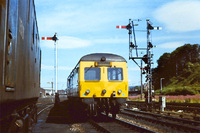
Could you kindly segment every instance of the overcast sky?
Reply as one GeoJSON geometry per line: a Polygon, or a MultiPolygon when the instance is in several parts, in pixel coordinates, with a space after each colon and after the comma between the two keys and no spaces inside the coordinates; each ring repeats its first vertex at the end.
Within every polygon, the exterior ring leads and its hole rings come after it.
{"type": "MultiPolygon", "coordinates": [[[[157,61],[162,54],[166,52],[171,52],[178,47],[187,43],[194,44],[199,44],[200,38],[200,0],[168,0],[164,1],[158,0],[85,0],[35,0],[38,27],[39,29],[40,37],[52,37],[57,31],[58,37],[58,89],[66,89],[66,80],[71,71],[78,62],[81,57],[87,54],[94,53],[114,53],[123,56],[127,61],[128,67],[129,85],[140,85],[140,70],[136,64],[131,60],[129,60],[128,30],[122,29],[116,29],[116,25],[127,25],[130,19],[141,19],[141,22],[134,21],[134,23],[139,24],[136,28],[136,35],[137,45],[142,48],[146,46],[146,19],[150,19],[153,26],[158,26],[162,27],[162,30],[153,30],[151,33],[152,44],[158,46],[152,50],[154,55],[153,60],[154,64],[153,67],[157,67],[157,61]],[[138,30],[144,30],[142,32],[138,30]]],[[[50,87],[52,86],[46,82],[52,82],[54,78],[54,42],[52,41],[41,40],[40,42],[42,53],[41,87],[50,87]]]]}

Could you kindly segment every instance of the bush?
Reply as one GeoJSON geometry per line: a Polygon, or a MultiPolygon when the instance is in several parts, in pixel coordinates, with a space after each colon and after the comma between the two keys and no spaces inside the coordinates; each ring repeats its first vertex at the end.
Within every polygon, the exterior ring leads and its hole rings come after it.
{"type": "Polygon", "coordinates": [[[164,88],[163,92],[162,93],[162,94],[167,95],[195,95],[196,94],[195,90],[194,90],[190,87],[185,86],[183,87],[178,87],[164,88]]]}

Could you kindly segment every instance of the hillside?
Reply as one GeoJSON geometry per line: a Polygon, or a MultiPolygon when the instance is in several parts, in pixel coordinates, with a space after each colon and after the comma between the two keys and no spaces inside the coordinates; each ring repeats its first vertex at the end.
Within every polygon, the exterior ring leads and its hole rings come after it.
{"type": "Polygon", "coordinates": [[[166,78],[163,80],[163,94],[172,94],[170,95],[177,94],[175,95],[182,94],[184,95],[189,94],[194,94],[198,93],[199,90],[200,92],[200,45],[196,44],[192,45],[190,44],[186,44],[180,47],[179,47],[171,53],[165,53],[161,56],[157,62],[158,62],[158,67],[154,69],[153,70],[153,85],[155,90],[160,90],[160,78],[166,78]]]}

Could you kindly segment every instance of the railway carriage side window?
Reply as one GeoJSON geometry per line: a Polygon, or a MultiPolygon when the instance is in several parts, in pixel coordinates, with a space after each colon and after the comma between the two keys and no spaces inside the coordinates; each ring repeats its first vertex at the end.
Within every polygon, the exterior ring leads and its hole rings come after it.
{"type": "Polygon", "coordinates": [[[35,37],[34,39],[35,33],[35,21],[33,19],[33,31],[32,35],[33,43],[34,45],[34,41],[35,37]]]}
{"type": "Polygon", "coordinates": [[[85,70],[84,75],[84,79],[90,81],[99,81],[100,79],[100,68],[96,68],[95,66],[95,68],[91,67],[86,67],[85,70]]]}
{"type": "Polygon", "coordinates": [[[107,70],[108,76],[108,80],[111,81],[122,81],[123,79],[123,69],[121,68],[108,68],[107,70]]]}

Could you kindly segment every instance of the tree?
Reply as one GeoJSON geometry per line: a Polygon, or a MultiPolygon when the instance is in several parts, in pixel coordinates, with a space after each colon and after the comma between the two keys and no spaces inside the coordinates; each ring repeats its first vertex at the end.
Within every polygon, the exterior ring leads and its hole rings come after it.
{"type": "Polygon", "coordinates": [[[186,78],[187,78],[187,76],[191,75],[192,72],[194,72],[194,69],[190,69],[190,71],[186,71],[190,68],[191,68],[191,64],[193,64],[197,63],[197,67],[200,62],[200,45],[198,44],[190,45],[192,44],[186,44],[180,47],[179,47],[171,53],[165,53],[159,58],[157,62],[158,64],[157,68],[153,69],[152,73],[153,79],[153,85],[155,89],[160,89],[160,78],[165,78],[164,83],[163,81],[163,86],[169,85],[172,81],[171,79],[175,77],[175,80],[173,81],[177,80],[180,82],[186,78]]]}

